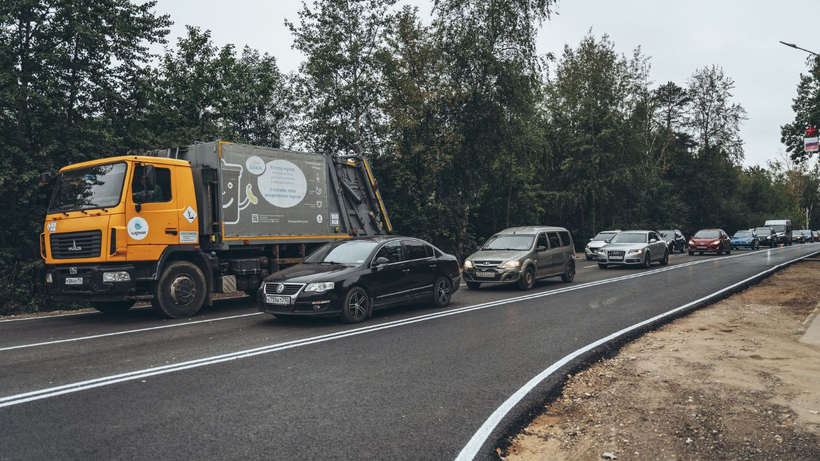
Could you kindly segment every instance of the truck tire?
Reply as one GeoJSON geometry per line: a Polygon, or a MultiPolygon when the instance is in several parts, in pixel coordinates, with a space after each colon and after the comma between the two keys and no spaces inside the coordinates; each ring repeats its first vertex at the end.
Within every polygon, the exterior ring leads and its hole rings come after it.
{"type": "Polygon", "coordinates": [[[342,306],[341,320],[346,323],[359,323],[369,318],[372,313],[372,306],[369,294],[363,288],[353,286],[347,293],[344,298],[342,306]]]}
{"type": "Polygon", "coordinates": [[[108,314],[120,314],[126,312],[134,306],[135,301],[117,301],[113,302],[91,302],[92,307],[100,312],[108,314]]]}
{"type": "Polygon", "coordinates": [[[206,280],[201,270],[191,262],[185,261],[175,261],[166,266],[153,290],[154,298],[151,302],[155,311],[162,316],[170,318],[184,318],[193,316],[202,307],[207,295],[206,280]]]}

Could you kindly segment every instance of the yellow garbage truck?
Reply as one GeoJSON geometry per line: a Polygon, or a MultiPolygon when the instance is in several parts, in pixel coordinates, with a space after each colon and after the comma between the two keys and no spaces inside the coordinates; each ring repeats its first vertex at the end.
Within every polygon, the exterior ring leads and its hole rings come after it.
{"type": "Polygon", "coordinates": [[[123,313],[139,301],[149,301],[160,315],[173,318],[191,317],[204,305],[211,305],[215,293],[245,292],[254,296],[264,276],[301,261],[311,250],[329,241],[389,233],[392,227],[365,153],[358,150],[344,154],[308,153],[216,141],[154,152],[139,156],[118,156],[66,166],[55,177],[45,173],[40,183],[54,186],[41,238],[41,253],[46,263],[46,287],[53,299],[88,303],[103,313],[123,313]]]}

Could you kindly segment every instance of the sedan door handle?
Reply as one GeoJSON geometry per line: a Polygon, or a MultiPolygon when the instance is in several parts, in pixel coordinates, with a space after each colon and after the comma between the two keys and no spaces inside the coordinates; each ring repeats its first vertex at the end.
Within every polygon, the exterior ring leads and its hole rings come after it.
{"type": "Polygon", "coordinates": [[[402,272],[405,273],[409,273],[410,271],[410,269],[403,269],[402,272]]]}

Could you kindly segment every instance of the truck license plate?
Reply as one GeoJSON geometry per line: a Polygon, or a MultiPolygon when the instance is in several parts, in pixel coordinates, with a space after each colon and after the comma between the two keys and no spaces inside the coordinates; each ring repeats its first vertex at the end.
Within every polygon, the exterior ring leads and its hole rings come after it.
{"type": "Polygon", "coordinates": [[[82,285],[83,281],[83,277],[69,277],[65,279],[65,284],[68,285],[82,285]]]}
{"type": "Polygon", "coordinates": [[[486,278],[494,278],[496,274],[493,272],[476,272],[476,276],[486,278]]]}
{"type": "Polygon", "coordinates": [[[276,305],[289,305],[290,303],[290,299],[289,297],[277,296],[266,295],[266,303],[276,305]]]}

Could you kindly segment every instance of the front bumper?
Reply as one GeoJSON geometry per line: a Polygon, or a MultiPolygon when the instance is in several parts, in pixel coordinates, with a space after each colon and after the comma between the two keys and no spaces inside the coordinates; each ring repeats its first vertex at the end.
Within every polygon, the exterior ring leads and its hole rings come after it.
{"type": "Polygon", "coordinates": [[[721,245],[714,245],[716,246],[708,245],[689,245],[689,251],[696,252],[713,252],[718,253],[716,252],[722,251],[721,245]]]}
{"type": "Polygon", "coordinates": [[[742,242],[744,243],[736,242],[732,242],[731,245],[732,248],[747,248],[752,249],[759,245],[757,242],[742,242]]]}
{"type": "Polygon", "coordinates": [[[464,280],[468,282],[485,283],[494,283],[498,284],[509,283],[517,283],[521,275],[520,268],[510,269],[502,269],[497,267],[495,268],[481,268],[480,270],[474,269],[465,269],[462,273],[464,280]]]}
{"type": "Polygon", "coordinates": [[[625,254],[623,259],[611,259],[603,253],[600,253],[598,259],[598,264],[615,265],[639,265],[643,264],[644,260],[644,253],[636,254],[625,254]]]}
{"type": "Polygon", "coordinates": [[[150,299],[151,296],[137,293],[135,279],[137,275],[134,265],[107,265],[93,264],[91,265],[60,265],[47,267],[47,272],[52,278],[52,283],[46,283],[47,292],[54,299],[64,301],[80,300],[89,301],[109,301],[150,299]],[[103,272],[121,271],[126,272],[131,276],[129,281],[102,282],[103,272]],[[73,278],[74,284],[66,283],[73,278]]]}
{"type": "Polygon", "coordinates": [[[320,317],[336,317],[340,315],[342,311],[342,300],[335,290],[323,293],[306,293],[302,291],[293,296],[288,296],[290,303],[289,305],[279,305],[266,302],[266,295],[264,292],[265,283],[263,283],[257,293],[257,299],[258,311],[276,315],[289,316],[320,317]]]}
{"type": "Polygon", "coordinates": [[[594,260],[598,259],[598,248],[585,248],[585,254],[586,258],[590,260],[594,260]]]}

